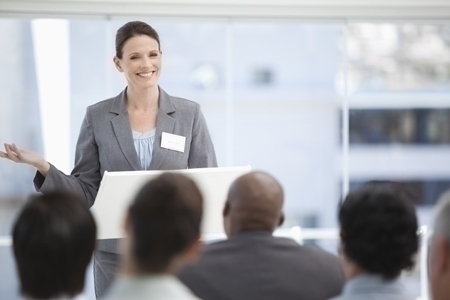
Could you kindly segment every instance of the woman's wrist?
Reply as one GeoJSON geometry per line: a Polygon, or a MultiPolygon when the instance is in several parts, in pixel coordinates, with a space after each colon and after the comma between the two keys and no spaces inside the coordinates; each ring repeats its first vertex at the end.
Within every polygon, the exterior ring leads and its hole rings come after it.
{"type": "Polygon", "coordinates": [[[39,172],[45,177],[50,169],[50,164],[46,161],[43,158],[42,161],[41,161],[37,164],[35,166],[38,172],[39,172]]]}

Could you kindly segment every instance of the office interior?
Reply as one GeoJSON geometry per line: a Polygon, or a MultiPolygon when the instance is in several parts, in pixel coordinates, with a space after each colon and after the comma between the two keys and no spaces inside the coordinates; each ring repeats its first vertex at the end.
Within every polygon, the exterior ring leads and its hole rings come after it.
{"type": "MultiPolygon", "coordinates": [[[[450,2],[434,0],[349,1],[275,0],[233,1],[162,1],[150,0],[134,1],[118,0],[114,1],[54,0],[42,1],[0,0],[0,31],[2,66],[0,70],[0,143],[11,142],[41,154],[60,169],[69,174],[73,166],[75,146],[81,122],[87,106],[119,94],[127,83],[113,65],[115,31],[127,21],[142,20],[153,26],[160,34],[164,65],[159,85],[172,95],[193,100],[201,104],[215,146],[219,167],[249,165],[255,170],[264,170],[275,176],[284,186],[286,221],[278,233],[283,236],[310,229],[313,234],[300,240],[337,253],[336,214],[339,203],[348,192],[371,180],[393,181],[411,192],[425,240],[432,224],[434,205],[439,195],[450,187],[450,2]]],[[[17,299],[17,283],[10,243],[11,226],[28,195],[35,192],[32,181],[35,171],[29,167],[0,159],[0,295],[8,295],[6,299],[17,299]]],[[[405,281],[419,299],[427,299],[426,270],[419,264],[405,276],[405,281]]],[[[87,273],[86,296],[94,300],[92,274],[87,273]]]]}

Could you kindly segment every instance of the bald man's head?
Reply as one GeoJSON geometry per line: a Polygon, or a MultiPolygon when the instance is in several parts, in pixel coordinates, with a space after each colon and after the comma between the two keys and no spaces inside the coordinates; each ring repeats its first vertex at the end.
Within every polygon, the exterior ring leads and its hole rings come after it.
{"type": "Polygon", "coordinates": [[[224,220],[225,230],[228,236],[231,236],[242,231],[261,230],[273,232],[275,228],[283,223],[284,219],[284,214],[282,213],[283,199],[283,189],[276,179],[264,172],[252,172],[239,177],[231,186],[228,195],[224,210],[224,220]]]}

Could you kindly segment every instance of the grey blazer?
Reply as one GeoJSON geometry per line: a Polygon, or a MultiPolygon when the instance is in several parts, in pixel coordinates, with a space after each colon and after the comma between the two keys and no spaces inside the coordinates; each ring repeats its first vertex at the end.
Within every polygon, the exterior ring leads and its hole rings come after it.
{"type": "MultiPolygon", "coordinates": [[[[93,205],[104,171],[121,171],[142,170],[133,142],[132,132],[126,105],[126,89],[117,96],[100,102],[88,107],[81,128],[76,148],[75,159],[75,166],[70,176],[65,174],[52,165],[45,178],[37,171],[34,181],[35,187],[38,192],[46,193],[55,189],[64,189],[72,191],[86,199],[89,206],[93,205]]],[[[217,163],[214,148],[199,104],[185,99],[170,96],[163,89],[159,88],[159,108],[157,116],[155,140],[152,160],[149,169],[154,170],[169,170],[190,168],[217,167],[217,163]],[[180,152],[161,148],[161,138],[163,132],[179,135],[186,137],[185,152],[180,152]]],[[[116,252],[116,243],[110,239],[98,244],[98,250],[116,252]]]]}
{"type": "Polygon", "coordinates": [[[179,274],[180,280],[200,298],[206,300],[246,300],[251,299],[282,300],[324,300],[340,294],[343,285],[345,280],[343,271],[337,257],[318,248],[300,245],[291,239],[275,237],[269,232],[263,231],[248,231],[237,234],[226,240],[209,244],[196,263],[186,266],[179,274]]]}

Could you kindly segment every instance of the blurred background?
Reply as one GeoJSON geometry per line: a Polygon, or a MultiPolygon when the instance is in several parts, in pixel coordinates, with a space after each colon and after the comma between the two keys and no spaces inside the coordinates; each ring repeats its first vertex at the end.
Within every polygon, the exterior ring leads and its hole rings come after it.
{"type": "MultiPolygon", "coordinates": [[[[163,54],[163,70],[159,85],[171,95],[190,99],[201,104],[215,146],[219,166],[251,165],[253,169],[265,170],[279,179],[285,190],[286,228],[297,226],[308,228],[336,228],[337,207],[347,192],[370,180],[392,181],[408,190],[417,209],[421,225],[431,225],[433,207],[438,196],[450,186],[450,22],[440,15],[447,13],[450,17],[450,4],[419,12],[421,5],[406,7],[397,19],[382,0],[374,10],[362,14],[352,6],[341,12],[325,5],[316,13],[300,12],[284,7],[286,18],[277,9],[259,17],[253,12],[238,14],[239,5],[231,3],[229,12],[206,13],[192,9],[181,15],[175,3],[173,13],[159,14],[126,7],[131,12],[120,15],[120,0],[111,5],[118,11],[81,11],[69,5],[82,1],[53,1],[39,10],[30,4],[30,10],[11,7],[13,1],[0,1],[0,56],[2,60],[0,71],[0,142],[11,142],[41,154],[62,170],[69,174],[73,166],[74,152],[80,126],[87,106],[116,95],[126,87],[126,81],[113,65],[115,31],[127,21],[142,20],[153,26],[160,35],[163,54]]],[[[9,236],[15,216],[28,195],[34,192],[32,168],[0,159],[0,236],[9,236]]],[[[314,241],[318,245],[336,253],[336,241],[314,241]]],[[[0,260],[7,261],[10,249],[1,249],[0,260]]],[[[302,9],[301,1],[289,1],[294,8],[302,9]]],[[[0,272],[14,269],[9,259],[7,268],[0,267],[0,272]]],[[[2,277],[14,279],[3,272],[2,277]]],[[[186,6],[192,1],[180,1],[186,6]]],[[[420,287],[412,285],[418,294],[420,287]]],[[[375,1],[366,1],[375,7],[375,1]]]]}

